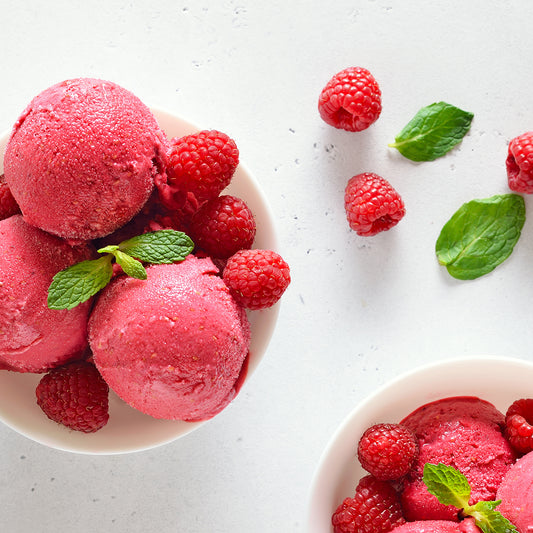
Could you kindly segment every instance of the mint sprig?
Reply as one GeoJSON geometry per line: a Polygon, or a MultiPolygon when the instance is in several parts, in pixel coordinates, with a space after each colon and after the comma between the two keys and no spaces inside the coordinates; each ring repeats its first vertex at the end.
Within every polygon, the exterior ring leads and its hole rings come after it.
{"type": "Polygon", "coordinates": [[[490,272],[509,257],[519,239],[525,220],[525,202],[521,195],[514,194],[500,194],[489,198],[473,200],[462,205],[443,227],[436,243],[435,250],[439,263],[445,266],[452,277],[462,280],[472,280],[490,272]]]}
{"type": "Polygon", "coordinates": [[[485,533],[518,533],[517,528],[496,509],[502,500],[492,501],[480,501],[473,505],[469,504],[471,490],[468,480],[461,472],[454,468],[441,463],[437,465],[426,463],[423,470],[423,480],[428,490],[432,494],[444,505],[452,505],[461,510],[463,515],[474,518],[476,525],[485,533]]]}
{"type": "Polygon", "coordinates": [[[71,309],[84,302],[96,294],[108,284],[111,279],[113,271],[113,261],[120,265],[125,273],[131,277],[143,280],[147,278],[146,270],[141,262],[157,264],[183,261],[194,249],[194,243],[185,233],[173,230],[161,230],[144,234],[122,242],[117,245],[109,245],[99,249],[98,253],[106,255],[94,260],[87,260],[73,265],[57,273],[54,277],[48,289],[48,308],[53,309],[71,309]]]}
{"type": "Polygon", "coordinates": [[[397,149],[404,157],[417,162],[434,160],[444,155],[460,142],[470,128],[473,117],[472,113],[462,110],[450,104],[441,101],[421,108],[396,137],[395,142],[388,145],[397,149]]]}

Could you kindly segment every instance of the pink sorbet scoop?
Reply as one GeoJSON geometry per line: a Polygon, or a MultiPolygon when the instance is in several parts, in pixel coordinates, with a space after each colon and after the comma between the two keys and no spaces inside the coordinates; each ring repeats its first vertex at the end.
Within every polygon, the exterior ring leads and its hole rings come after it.
{"type": "Polygon", "coordinates": [[[89,240],[107,235],[130,220],[142,207],[147,200],[156,182],[166,180],[165,167],[169,143],[149,109],[133,94],[112,82],[87,78],[80,78],[65,81],[52,86],[35,97],[16,122],[7,145],[4,160],[5,179],[27,222],[51,233],[69,239],[89,240]]]}
{"type": "Polygon", "coordinates": [[[190,255],[184,262],[166,265],[153,265],[147,268],[147,280],[140,280],[124,276],[117,277],[103,292],[97,302],[89,322],[89,339],[96,365],[109,386],[125,401],[140,411],[157,418],[197,421],[211,418],[225,407],[235,396],[241,383],[249,349],[250,329],[245,312],[233,299],[210,259],[190,255]]]}
{"type": "Polygon", "coordinates": [[[43,372],[79,355],[87,346],[87,322],[91,302],[87,302],[69,310],[50,310],[47,305],[48,288],[54,275],[68,266],[91,257],[94,250],[88,245],[71,247],[67,242],[26,223],[20,214],[0,221],[0,368],[22,372],[43,372]]]}

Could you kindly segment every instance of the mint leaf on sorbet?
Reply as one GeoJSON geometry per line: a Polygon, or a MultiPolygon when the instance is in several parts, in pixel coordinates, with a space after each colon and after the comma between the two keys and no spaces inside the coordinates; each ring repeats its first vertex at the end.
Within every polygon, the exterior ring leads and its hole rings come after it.
{"type": "Polygon", "coordinates": [[[508,258],[520,236],[525,220],[525,202],[521,196],[514,194],[503,194],[484,199],[476,199],[462,205],[443,227],[436,243],[436,254],[440,264],[446,267],[451,276],[463,280],[471,280],[488,273],[501,263],[508,258]]]}
{"type": "Polygon", "coordinates": [[[502,501],[480,501],[473,505],[469,505],[471,490],[468,480],[462,473],[454,468],[441,463],[437,465],[426,463],[423,470],[423,480],[429,492],[437,498],[442,505],[452,505],[461,510],[463,515],[474,518],[476,525],[485,533],[517,533],[516,527],[498,511],[494,510],[502,501]]]}
{"type": "Polygon", "coordinates": [[[129,276],[135,278],[143,280],[147,279],[147,273],[142,263],[138,261],[132,257],[124,253],[119,250],[115,250],[114,254],[116,261],[122,268],[125,273],[129,276]]]}
{"type": "Polygon", "coordinates": [[[427,487],[429,492],[435,496],[444,505],[452,505],[460,509],[467,507],[470,498],[471,490],[467,478],[460,472],[454,468],[440,463],[437,465],[426,463],[423,470],[423,480],[427,487]]]}
{"type": "Polygon", "coordinates": [[[170,263],[183,260],[194,250],[194,245],[192,241],[184,232],[170,230],[161,230],[143,234],[122,242],[118,247],[122,252],[142,261],[152,263],[170,263]]]}
{"type": "Polygon", "coordinates": [[[48,290],[48,307],[51,309],[71,309],[86,301],[108,284],[112,276],[112,256],[107,255],[95,260],[87,260],[73,265],[59,272],[54,276],[51,284],[48,290]]]}
{"type": "Polygon", "coordinates": [[[389,146],[397,149],[404,157],[417,162],[434,160],[444,155],[463,139],[470,128],[473,117],[472,113],[462,110],[445,102],[437,102],[422,108],[417,113],[408,123],[389,146]]]}

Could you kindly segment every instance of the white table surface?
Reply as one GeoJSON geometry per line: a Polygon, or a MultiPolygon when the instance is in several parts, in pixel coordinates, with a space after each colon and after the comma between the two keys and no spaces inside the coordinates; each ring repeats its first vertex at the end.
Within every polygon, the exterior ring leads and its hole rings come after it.
{"type": "Polygon", "coordinates": [[[0,69],[0,130],[7,131],[32,97],[51,84],[70,77],[93,76],[116,81],[151,105],[166,109],[206,128],[222,129],[237,141],[242,157],[270,199],[277,221],[281,253],[291,265],[293,282],[283,298],[278,326],[264,360],[234,403],[211,422],[175,443],[139,454],[90,457],[51,450],[0,426],[0,530],[14,532],[228,532],[304,532],[308,491],[322,451],[339,423],[364,396],[392,377],[425,362],[455,356],[485,354],[531,357],[533,290],[533,216],[526,220],[523,234],[510,259],[488,275],[470,283],[453,280],[437,262],[433,249],[442,225],[464,201],[508,192],[505,167],[508,140],[533,128],[533,70],[531,66],[533,2],[494,0],[401,1],[206,0],[141,2],[55,0],[51,2],[0,0],[0,69]],[[476,114],[470,132],[458,148],[435,162],[414,164],[386,146],[420,107],[442,99],[476,114]],[[316,103],[320,91],[332,74],[348,66],[364,66],[373,72],[383,91],[383,112],[377,123],[359,134],[334,130],[319,119],[316,103]],[[374,171],[389,179],[405,200],[407,214],[396,228],[371,238],[358,237],[346,224],[342,194],[348,178],[362,171],[374,171]]]}

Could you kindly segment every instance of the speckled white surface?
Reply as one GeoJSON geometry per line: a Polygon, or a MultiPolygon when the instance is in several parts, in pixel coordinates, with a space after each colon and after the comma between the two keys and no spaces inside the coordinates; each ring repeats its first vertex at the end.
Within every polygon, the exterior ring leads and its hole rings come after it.
{"type": "Polygon", "coordinates": [[[365,395],[399,372],[434,359],[474,354],[509,355],[531,359],[531,320],[533,245],[533,198],[525,198],[528,215],[522,237],[510,259],[491,274],[470,283],[451,279],[434,258],[434,243],[443,224],[464,201],[508,191],[504,166],[508,140],[533,127],[533,72],[531,64],[533,4],[525,0],[417,1],[370,0],[323,2],[301,0],[260,2],[255,0],[126,2],[84,0],[0,2],[0,70],[0,130],[7,130],[33,96],[53,83],[76,75],[108,78],[130,89],[150,105],[166,109],[204,127],[224,130],[237,141],[243,159],[270,198],[277,220],[281,253],[291,265],[293,282],[284,297],[278,327],[264,360],[236,401],[217,418],[181,440],[161,448],[132,455],[101,457],[80,456],[48,449],[0,426],[0,531],[44,533],[75,530],[81,532],[304,532],[308,489],[321,452],[339,423],[365,395]],[[421,106],[443,99],[476,114],[469,134],[454,152],[432,163],[413,164],[386,146],[421,106]],[[363,65],[373,72],[383,91],[383,112],[378,122],[360,134],[337,131],[322,123],[315,108],[319,92],[331,75],[347,66],[363,65]],[[404,198],[408,214],[394,230],[365,240],[348,229],[343,210],[343,189],[349,177],[367,169],[387,177],[404,198]]]}

